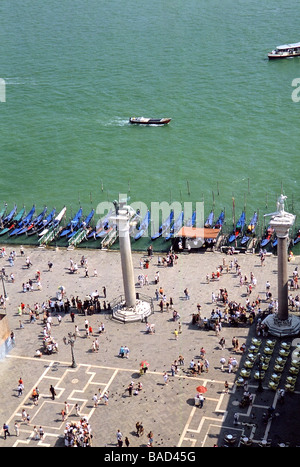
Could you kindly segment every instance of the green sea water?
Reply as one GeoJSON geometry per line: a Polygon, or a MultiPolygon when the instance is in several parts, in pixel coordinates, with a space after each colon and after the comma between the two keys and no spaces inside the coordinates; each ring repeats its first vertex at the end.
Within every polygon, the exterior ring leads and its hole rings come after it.
{"type": "Polygon", "coordinates": [[[214,208],[217,214],[225,207],[227,222],[231,222],[234,197],[236,217],[244,207],[248,220],[257,209],[261,220],[264,213],[275,211],[277,197],[281,191],[288,196],[286,208],[298,215],[300,211],[299,176],[299,120],[300,104],[292,100],[292,81],[300,76],[300,59],[268,61],[266,54],[279,44],[299,41],[299,6],[297,0],[185,0],[153,0],[149,2],[106,0],[2,0],[0,6],[1,25],[0,77],[5,80],[6,102],[0,102],[0,138],[1,172],[0,203],[25,205],[28,211],[35,202],[39,211],[46,205],[49,209],[67,206],[69,217],[82,205],[85,213],[103,201],[113,201],[121,193],[129,194],[131,201],[140,201],[149,205],[153,201],[204,201],[205,214],[214,208]],[[172,117],[168,127],[135,127],[128,124],[129,116],[172,117]]]}

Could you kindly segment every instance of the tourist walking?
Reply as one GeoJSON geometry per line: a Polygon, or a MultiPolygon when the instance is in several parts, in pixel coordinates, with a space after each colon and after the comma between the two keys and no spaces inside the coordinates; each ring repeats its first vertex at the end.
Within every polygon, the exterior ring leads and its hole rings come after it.
{"type": "Polygon", "coordinates": [[[199,407],[202,408],[204,403],[205,398],[204,398],[203,394],[200,393],[199,396],[199,407]]]}
{"type": "Polygon", "coordinates": [[[39,434],[40,440],[43,440],[44,438],[44,431],[41,425],[39,428],[39,434]]]}
{"type": "Polygon", "coordinates": [[[4,423],[3,426],[4,439],[6,440],[7,436],[10,436],[9,428],[8,424],[4,423]]]}
{"type": "Polygon", "coordinates": [[[153,447],[153,433],[151,430],[148,434],[148,438],[149,440],[147,446],[149,447],[153,447]]]}
{"type": "Polygon", "coordinates": [[[39,440],[40,438],[38,430],[39,429],[35,426],[34,425],[33,431],[34,435],[33,439],[35,440],[39,440]]]}
{"type": "Polygon", "coordinates": [[[123,438],[123,436],[120,430],[117,430],[117,443],[118,447],[122,447],[123,443],[122,436],[123,438]]]}
{"type": "Polygon", "coordinates": [[[24,387],[25,386],[21,383],[19,383],[18,388],[18,397],[22,396],[24,387]]]}
{"type": "Polygon", "coordinates": [[[27,414],[25,409],[22,409],[22,413],[21,416],[24,423],[27,419],[27,414]]]}
{"type": "Polygon", "coordinates": [[[19,424],[16,420],[14,426],[16,436],[18,437],[19,435],[19,424]]]}
{"type": "Polygon", "coordinates": [[[75,412],[76,416],[80,416],[80,407],[78,403],[76,403],[74,409],[75,407],[75,412]]]}
{"type": "Polygon", "coordinates": [[[225,348],[225,338],[223,337],[222,336],[219,342],[220,345],[222,350],[226,349],[225,348]]]}

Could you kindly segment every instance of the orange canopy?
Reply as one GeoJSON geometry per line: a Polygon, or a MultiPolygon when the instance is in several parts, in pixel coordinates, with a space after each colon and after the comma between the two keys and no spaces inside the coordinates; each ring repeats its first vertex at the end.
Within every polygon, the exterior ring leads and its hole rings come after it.
{"type": "Polygon", "coordinates": [[[218,236],[221,229],[204,228],[190,227],[182,227],[178,232],[175,237],[194,238],[201,238],[205,240],[206,239],[216,239],[218,236]]]}

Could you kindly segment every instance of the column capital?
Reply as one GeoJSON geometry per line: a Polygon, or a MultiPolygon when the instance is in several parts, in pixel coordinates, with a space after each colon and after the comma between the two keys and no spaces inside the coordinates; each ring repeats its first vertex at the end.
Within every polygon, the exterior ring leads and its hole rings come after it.
{"type": "Polygon", "coordinates": [[[288,237],[289,231],[289,230],[292,226],[293,225],[295,220],[295,216],[293,214],[285,213],[284,214],[273,217],[270,222],[270,226],[273,227],[276,233],[278,238],[284,238],[288,237]]]}

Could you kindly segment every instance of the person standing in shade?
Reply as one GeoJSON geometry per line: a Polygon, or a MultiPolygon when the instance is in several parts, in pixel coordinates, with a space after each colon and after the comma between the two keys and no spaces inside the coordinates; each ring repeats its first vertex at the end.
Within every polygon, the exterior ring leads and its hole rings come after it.
{"type": "Polygon", "coordinates": [[[50,392],[52,397],[52,400],[55,400],[56,393],[55,389],[51,384],[50,388],[50,392]]]}

